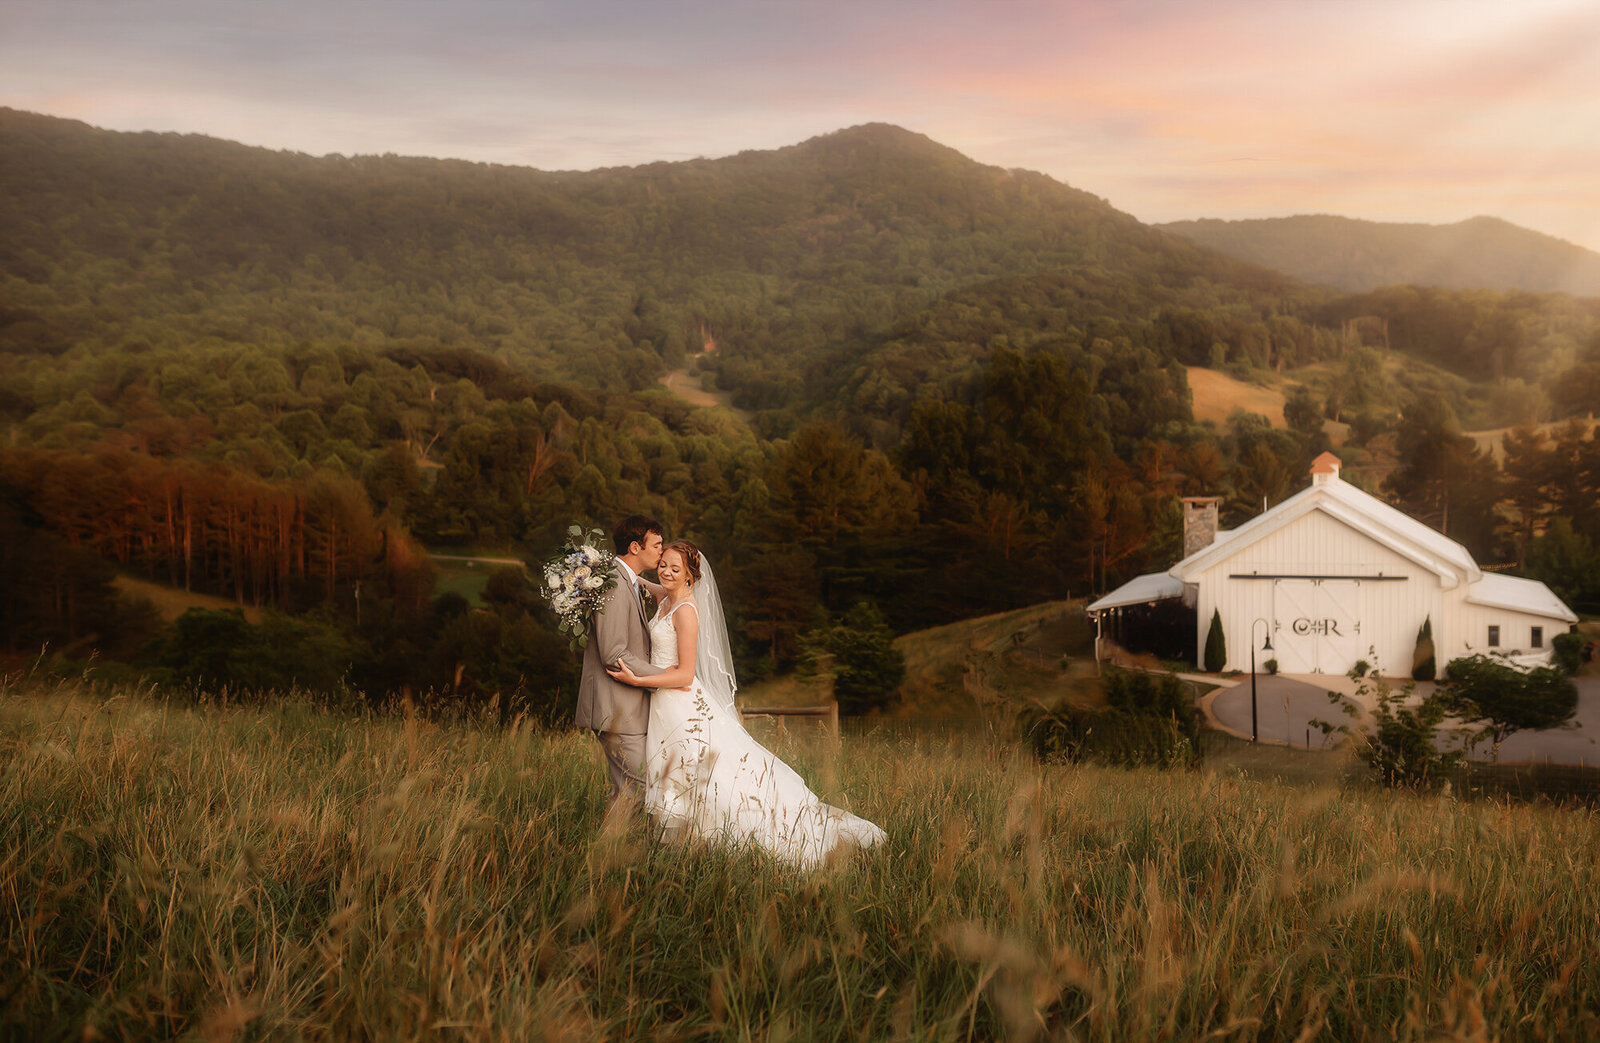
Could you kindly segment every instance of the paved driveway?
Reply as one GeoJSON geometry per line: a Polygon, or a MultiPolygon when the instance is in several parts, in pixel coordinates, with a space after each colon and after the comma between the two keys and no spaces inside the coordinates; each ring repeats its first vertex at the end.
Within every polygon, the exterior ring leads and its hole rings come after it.
{"type": "MultiPolygon", "coordinates": [[[[1256,706],[1260,741],[1305,748],[1308,729],[1312,747],[1322,746],[1321,732],[1309,723],[1314,718],[1342,723],[1349,721],[1327,697],[1330,688],[1352,695],[1356,685],[1344,676],[1310,675],[1260,675],[1256,676],[1256,706]]],[[[1532,761],[1600,766],[1600,678],[1577,679],[1579,694],[1575,729],[1516,733],[1501,747],[1499,760],[1504,763],[1532,761]]],[[[1251,685],[1249,676],[1206,696],[1212,723],[1245,739],[1251,736],[1251,685]]],[[[1473,758],[1488,760],[1488,746],[1479,746],[1473,758]]],[[[1431,685],[1418,685],[1417,698],[1431,690],[1431,685]]]]}

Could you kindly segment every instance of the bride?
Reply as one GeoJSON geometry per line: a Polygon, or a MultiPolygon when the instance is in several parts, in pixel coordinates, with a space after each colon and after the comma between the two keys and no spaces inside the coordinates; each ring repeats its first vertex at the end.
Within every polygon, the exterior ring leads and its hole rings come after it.
{"type": "Polygon", "coordinates": [[[650,627],[653,665],[666,671],[640,679],[621,662],[608,672],[629,685],[654,688],[649,717],[644,768],[646,809],[667,836],[748,840],[781,859],[806,867],[816,865],[843,842],[868,847],[883,841],[884,831],[871,822],[820,801],[795,771],[756,741],[744,727],[734,700],[736,685],[723,610],[711,567],[695,545],[682,539],[664,548],[657,571],[660,584],[650,584],[659,606],[650,627]]]}

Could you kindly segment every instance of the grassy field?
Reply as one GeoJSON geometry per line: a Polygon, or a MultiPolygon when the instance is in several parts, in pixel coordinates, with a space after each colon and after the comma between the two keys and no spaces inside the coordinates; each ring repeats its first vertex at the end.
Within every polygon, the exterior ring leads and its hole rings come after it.
{"type": "Polygon", "coordinates": [[[437,578],[433,594],[455,593],[464,598],[471,606],[482,607],[482,595],[486,587],[491,567],[462,562],[439,563],[435,562],[437,578]]]}
{"type": "Polygon", "coordinates": [[[1592,812],[1385,794],[1316,780],[1264,781],[1237,757],[1214,771],[1169,774],[1041,765],[1005,746],[968,738],[922,741],[864,736],[783,748],[821,793],[885,825],[889,845],[801,876],[746,850],[654,845],[640,827],[602,830],[603,779],[593,740],[579,735],[342,713],[291,702],[271,708],[193,705],[10,684],[0,691],[0,1035],[7,1038],[564,1039],[1577,1039],[1600,1035],[1600,823],[1592,812]]]}
{"type": "MultiPolygon", "coordinates": [[[[468,557],[515,558],[519,552],[514,549],[450,548],[451,557],[434,559],[436,574],[435,595],[451,592],[461,595],[471,604],[480,607],[490,573],[502,565],[491,562],[460,560],[468,557]]],[[[205,594],[185,592],[177,588],[125,575],[119,575],[113,580],[119,592],[131,598],[140,598],[150,601],[164,621],[172,622],[190,608],[221,609],[240,607],[230,599],[205,594]]],[[[260,609],[253,606],[242,606],[247,620],[260,623],[260,609]]]]}
{"type": "MultiPolygon", "coordinates": [[[[1259,373],[1264,384],[1247,383],[1220,371],[1199,367],[1187,367],[1187,377],[1192,395],[1192,411],[1196,422],[1211,422],[1224,429],[1230,416],[1237,408],[1267,417],[1273,427],[1284,429],[1288,425],[1283,413],[1285,389],[1306,381],[1310,374],[1324,370],[1324,366],[1312,366],[1286,374],[1259,373]]],[[[1349,424],[1328,419],[1322,426],[1334,447],[1343,446],[1348,436],[1349,424]]]]}
{"type": "Polygon", "coordinates": [[[1220,427],[1225,425],[1229,415],[1237,408],[1266,416],[1275,428],[1286,428],[1286,422],[1283,413],[1285,398],[1283,391],[1277,386],[1260,386],[1241,381],[1221,371],[1200,367],[1188,367],[1187,374],[1193,400],[1193,415],[1197,422],[1212,421],[1220,427]]]}
{"type": "Polygon", "coordinates": [[[247,620],[253,623],[260,623],[260,609],[251,605],[240,606],[233,600],[211,595],[184,591],[178,588],[119,573],[112,582],[119,593],[131,599],[141,599],[150,602],[164,622],[173,622],[191,608],[213,610],[241,608],[247,620]]]}
{"type": "Polygon", "coordinates": [[[490,574],[497,569],[510,567],[506,562],[522,559],[517,549],[451,548],[445,556],[431,555],[436,575],[434,594],[454,593],[460,595],[475,607],[483,607],[483,596],[490,574]],[[495,560],[466,560],[470,558],[482,558],[495,560]]]}
{"type": "Polygon", "coordinates": [[[894,642],[906,658],[907,672],[900,703],[889,711],[895,717],[979,716],[1009,721],[1023,708],[1040,702],[1051,706],[1063,699],[1082,705],[1102,705],[1093,658],[1093,633],[1083,614],[1083,601],[1051,602],[907,634],[894,642]]]}
{"type": "MultiPolygon", "coordinates": [[[[995,725],[1009,725],[1020,710],[1038,703],[1053,705],[1062,699],[1084,706],[1102,705],[1093,657],[1093,632],[1082,611],[1082,600],[1050,602],[901,635],[894,643],[905,657],[907,674],[898,699],[882,711],[883,718],[904,721],[989,719],[995,725]]],[[[828,678],[808,678],[791,674],[752,685],[739,693],[742,704],[756,706],[800,706],[825,704],[833,698],[828,678]]]]}

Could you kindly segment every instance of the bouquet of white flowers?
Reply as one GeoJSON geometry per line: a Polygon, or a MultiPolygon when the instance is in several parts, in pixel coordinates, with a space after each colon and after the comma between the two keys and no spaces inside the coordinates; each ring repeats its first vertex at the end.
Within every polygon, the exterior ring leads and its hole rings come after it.
{"type": "Polygon", "coordinates": [[[604,533],[597,529],[585,533],[579,525],[569,527],[567,545],[559,554],[545,562],[543,568],[545,580],[544,595],[550,602],[560,621],[560,630],[568,636],[573,651],[581,650],[587,642],[589,617],[600,607],[606,594],[616,583],[615,555],[596,546],[604,543],[604,533]]]}

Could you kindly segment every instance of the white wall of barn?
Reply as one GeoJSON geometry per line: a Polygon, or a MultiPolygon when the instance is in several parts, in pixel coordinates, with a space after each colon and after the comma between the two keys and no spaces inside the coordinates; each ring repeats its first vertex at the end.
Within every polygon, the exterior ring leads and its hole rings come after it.
{"type": "Polygon", "coordinates": [[[1212,565],[1198,577],[1197,647],[1201,660],[1213,610],[1219,610],[1227,640],[1227,670],[1249,670],[1253,628],[1258,670],[1267,658],[1277,658],[1281,672],[1343,674],[1362,658],[1389,675],[1406,675],[1410,671],[1417,633],[1424,619],[1432,615],[1436,632],[1444,621],[1442,588],[1439,576],[1321,510],[1313,510],[1212,565]],[[1278,577],[1384,576],[1383,580],[1247,579],[1234,577],[1250,574],[1278,577]],[[1263,624],[1272,626],[1272,652],[1261,651],[1263,624]]]}
{"type": "Polygon", "coordinates": [[[1444,641],[1438,644],[1438,666],[1442,670],[1451,659],[1483,653],[1530,654],[1549,654],[1554,636],[1567,631],[1568,625],[1561,620],[1499,607],[1479,605],[1466,601],[1464,591],[1460,598],[1445,611],[1451,623],[1444,641]],[[1491,625],[1500,627],[1499,647],[1489,647],[1488,630],[1491,625]],[[1531,641],[1533,627],[1542,628],[1542,647],[1535,648],[1531,641]]]}

